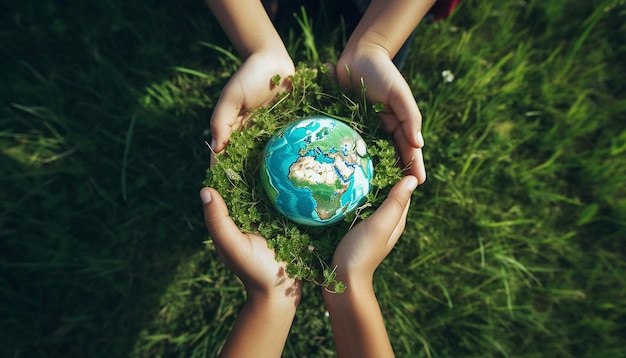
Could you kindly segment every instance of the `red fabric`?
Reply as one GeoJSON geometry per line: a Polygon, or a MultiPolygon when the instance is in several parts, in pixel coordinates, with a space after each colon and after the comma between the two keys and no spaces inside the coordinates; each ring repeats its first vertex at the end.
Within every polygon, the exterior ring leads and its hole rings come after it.
{"type": "Polygon", "coordinates": [[[443,19],[450,15],[456,7],[462,0],[437,0],[431,9],[435,22],[443,19]]]}

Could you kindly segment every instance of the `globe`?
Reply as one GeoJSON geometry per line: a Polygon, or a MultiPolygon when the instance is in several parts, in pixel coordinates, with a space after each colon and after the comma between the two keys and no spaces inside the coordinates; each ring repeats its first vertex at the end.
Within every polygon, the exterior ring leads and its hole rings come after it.
{"type": "Polygon", "coordinates": [[[346,214],[355,210],[364,203],[371,188],[370,182],[373,176],[373,164],[367,152],[366,144],[360,135],[348,125],[338,120],[322,116],[306,117],[292,122],[275,133],[266,144],[260,170],[261,182],[270,201],[278,211],[296,223],[314,226],[322,226],[336,223],[344,219],[346,214]]]}

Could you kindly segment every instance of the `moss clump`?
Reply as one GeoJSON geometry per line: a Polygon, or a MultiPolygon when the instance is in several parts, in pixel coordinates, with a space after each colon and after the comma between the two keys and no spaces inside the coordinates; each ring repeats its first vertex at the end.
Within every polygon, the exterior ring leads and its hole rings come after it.
{"type": "Polygon", "coordinates": [[[208,169],[204,184],[219,191],[228,205],[232,219],[244,231],[255,232],[268,239],[270,247],[276,251],[277,259],[288,263],[287,270],[292,277],[307,280],[340,291],[343,285],[336,283],[333,268],[328,266],[336,246],[355,221],[366,218],[381,204],[392,185],[402,177],[402,170],[398,166],[395,149],[388,135],[380,130],[376,112],[381,108],[380,104],[370,105],[362,98],[354,99],[351,94],[343,92],[326,74],[326,67],[312,68],[300,64],[292,78],[292,91],[280,95],[273,106],[254,111],[249,125],[245,130],[233,132],[229,144],[212,169],[208,169]],[[360,209],[345,218],[344,222],[326,227],[310,227],[297,224],[287,219],[274,209],[261,183],[259,170],[265,144],[272,134],[293,120],[314,115],[324,115],[343,121],[359,132],[366,143],[375,168],[372,183],[373,189],[360,209]]]}

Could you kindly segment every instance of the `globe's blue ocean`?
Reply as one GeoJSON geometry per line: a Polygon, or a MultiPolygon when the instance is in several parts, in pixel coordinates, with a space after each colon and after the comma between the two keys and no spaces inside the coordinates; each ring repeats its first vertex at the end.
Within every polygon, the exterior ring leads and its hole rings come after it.
{"type": "Polygon", "coordinates": [[[266,157],[266,166],[272,186],[277,190],[278,194],[275,200],[275,204],[283,210],[284,214],[290,217],[302,217],[317,216],[314,211],[315,203],[311,195],[311,190],[304,188],[296,188],[290,180],[276,180],[276,178],[287,178],[289,174],[289,166],[298,159],[300,149],[305,149],[305,144],[301,138],[304,138],[303,132],[307,130],[303,128],[298,128],[297,130],[283,134],[282,138],[279,136],[266,151],[273,154],[266,157]]]}
{"type": "Polygon", "coordinates": [[[268,196],[278,210],[292,220],[302,224],[313,225],[327,225],[341,220],[349,212],[357,208],[365,199],[370,190],[370,181],[373,175],[373,165],[366,151],[364,141],[354,130],[342,122],[326,117],[310,117],[292,123],[275,134],[267,143],[261,169],[261,178],[268,196]]]}

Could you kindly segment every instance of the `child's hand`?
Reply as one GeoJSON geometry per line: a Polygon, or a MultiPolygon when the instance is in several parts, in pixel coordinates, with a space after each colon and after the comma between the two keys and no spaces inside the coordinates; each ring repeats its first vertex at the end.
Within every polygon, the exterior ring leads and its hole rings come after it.
{"type": "Polygon", "coordinates": [[[362,78],[366,89],[365,96],[370,103],[381,103],[385,106],[378,115],[381,121],[382,129],[391,134],[404,166],[410,166],[407,174],[415,176],[420,184],[426,180],[426,174],[422,154],[422,149],[424,142],[421,132],[422,117],[409,86],[392,61],[390,55],[383,47],[371,44],[348,48],[342,55],[337,64],[337,78],[341,86],[359,93],[361,89],[361,80],[362,78]]]}
{"type": "Polygon", "coordinates": [[[203,204],[205,223],[221,259],[242,280],[247,292],[247,298],[228,337],[219,355],[224,358],[237,357],[280,357],[301,297],[301,282],[290,278],[285,271],[285,263],[276,262],[274,252],[268,248],[266,240],[258,235],[242,233],[229,216],[228,210],[223,199],[213,188],[203,188],[200,193],[203,204]]]}
{"type": "Polygon", "coordinates": [[[411,195],[417,184],[417,178],[408,175],[394,186],[386,199],[376,212],[350,230],[337,247],[333,259],[333,265],[336,269],[336,279],[346,284],[346,291],[340,294],[323,291],[324,300],[329,313],[337,350],[337,357],[373,357],[377,358],[394,356],[393,349],[386,331],[381,311],[374,292],[372,279],[375,270],[395,245],[404,228],[411,195]]]}
{"type": "Polygon", "coordinates": [[[338,280],[344,282],[348,288],[367,286],[371,285],[374,272],[379,265],[394,247],[404,229],[411,195],[417,184],[416,178],[412,176],[406,176],[395,185],[381,206],[369,217],[358,224],[346,234],[336,249],[332,262],[336,270],[338,280]]]}
{"type": "MultiPolygon", "coordinates": [[[[233,131],[242,129],[250,115],[250,111],[263,107],[271,103],[279,92],[291,90],[291,84],[289,76],[294,74],[295,69],[292,61],[286,53],[279,52],[265,51],[251,54],[226,85],[222,92],[214,110],[211,120],[212,150],[216,153],[221,152],[227,144],[233,131]],[[280,75],[279,85],[274,84],[272,80],[275,75],[280,75]]],[[[215,156],[211,155],[211,165],[215,160],[215,156]]]]}
{"type": "Polygon", "coordinates": [[[248,298],[255,297],[261,297],[282,302],[291,308],[298,304],[301,297],[301,282],[293,279],[287,275],[284,262],[280,263],[276,261],[274,251],[268,248],[267,241],[259,235],[241,232],[229,216],[227,207],[221,196],[213,188],[203,188],[200,194],[203,202],[205,223],[221,259],[242,281],[248,294],[248,298]]]}

